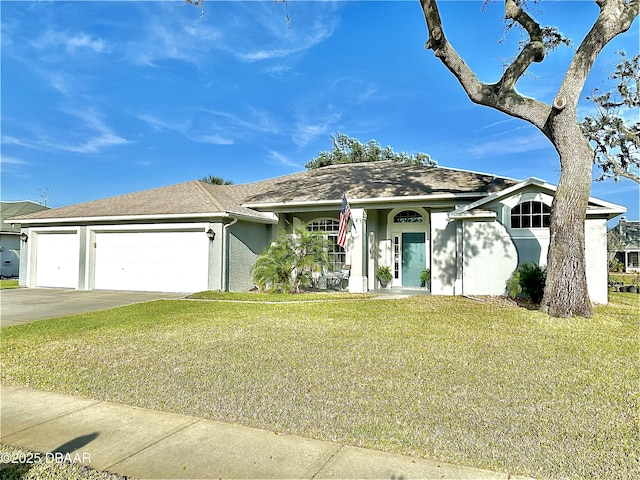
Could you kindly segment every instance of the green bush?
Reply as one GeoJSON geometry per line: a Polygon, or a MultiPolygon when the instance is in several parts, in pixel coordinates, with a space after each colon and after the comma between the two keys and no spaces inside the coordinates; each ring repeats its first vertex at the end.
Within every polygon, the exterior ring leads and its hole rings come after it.
{"type": "Polygon", "coordinates": [[[420,277],[420,283],[422,287],[426,286],[429,290],[430,288],[431,274],[430,269],[425,269],[421,272],[420,277]]]}
{"type": "Polygon", "coordinates": [[[529,299],[535,303],[540,303],[543,297],[546,278],[546,268],[538,265],[533,262],[528,262],[518,267],[512,274],[507,283],[507,292],[510,297],[514,298],[519,295],[529,299]]]}
{"type": "Polygon", "coordinates": [[[619,273],[624,271],[624,266],[622,262],[617,258],[614,258],[608,261],[608,268],[609,272],[619,273]]]}
{"type": "Polygon", "coordinates": [[[311,273],[318,271],[327,264],[328,240],[319,232],[309,231],[304,228],[293,228],[293,234],[288,234],[285,230],[281,231],[278,239],[262,254],[258,256],[252,268],[252,273],[254,282],[260,291],[266,291],[288,293],[292,291],[299,292],[301,286],[309,285],[311,278],[311,273]]]}

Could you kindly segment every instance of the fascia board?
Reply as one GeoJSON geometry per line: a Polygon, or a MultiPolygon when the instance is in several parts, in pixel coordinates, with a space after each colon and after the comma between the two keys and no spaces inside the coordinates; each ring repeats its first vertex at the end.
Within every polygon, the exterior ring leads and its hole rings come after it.
{"type": "Polygon", "coordinates": [[[449,218],[461,218],[467,212],[480,206],[510,195],[523,188],[530,185],[537,185],[543,187],[547,186],[552,187],[552,185],[544,183],[542,180],[535,178],[531,178],[524,181],[481,199],[459,208],[449,214],[449,218]]]}
{"type": "MultiPolygon", "coordinates": [[[[432,195],[406,196],[398,197],[385,197],[355,198],[351,199],[347,197],[352,208],[375,203],[392,203],[415,202],[426,202],[434,200],[444,200],[460,198],[474,198],[487,195],[486,193],[477,193],[461,193],[453,194],[449,193],[432,195]]],[[[271,208],[276,209],[284,207],[288,209],[299,206],[302,207],[326,207],[341,206],[341,200],[332,200],[330,201],[308,201],[286,202],[258,203],[248,203],[242,204],[243,207],[255,209],[260,208],[271,208]]]]}
{"type": "Polygon", "coordinates": [[[126,222],[130,221],[163,220],[197,219],[216,218],[224,219],[227,218],[237,218],[260,223],[278,223],[272,214],[263,218],[240,214],[236,214],[228,212],[212,212],[210,213],[189,214],[147,215],[104,216],[88,217],[46,218],[42,219],[33,218],[21,220],[14,220],[13,223],[24,225],[43,225],[65,223],[82,224],[100,222],[115,222],[119,221],[126,222]]]}

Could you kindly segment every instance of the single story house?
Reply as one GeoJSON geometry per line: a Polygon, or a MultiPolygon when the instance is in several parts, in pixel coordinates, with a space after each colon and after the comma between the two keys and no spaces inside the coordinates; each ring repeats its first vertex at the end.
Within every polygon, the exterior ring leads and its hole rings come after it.
{"type": "Polygon", "coordinates": [[[49,208],[43,205],[30,201],[26,200],[24,201],[6,201],[0,202],[0,276],[4,278],[9,278],[18,277],[19,272],[20,250],[21,243],[20,238],[21,233],[19,225],[5,222],[9,218],[36,212],[49,208]]]}
{"type": "Polygon", "coordinates": [[[618,224],[609,231],[610,243],[613,247],[614,251],[610,252],[616,259],[622,263],[625,273],[629,273],[640,272],[640,221],[627,221],[625,217],[621,217],[618,224]]]}
{"type": "MultiPolygon", "coordinates": [[[[206,290],[241,291],[253,288],[251,268],[255,260],[277,236],[280,230],[303,226],[326,234],[333,243],[330,254],[333,271],[349,264],[348,290],[355,293],[377,289],[375,273],[379,265],[390,266],[393,273],[392,288],[417,288],[421,271],[430,268],[432,295],[503,295],[507,280],[518,265],[530,261],[545,265],[549,239],[550,206],[556,187],[536,178],[520,181],[483,173],[389,161],[330,166],[252,183],[237,185],[213,185],[198,180],[16,217],[27,239],[21,253],[20,284],[29,287],[63,287],[87,290],[100,289],[190,292],[206,290]],[[343,193],[351,205],[351,219],[345,249],[335,244],[343,193]]],[[[607,220],[625,212],[625,208],[591,197],[586,220],[587,280],[592,301],[607,303],[607,220]]]]}

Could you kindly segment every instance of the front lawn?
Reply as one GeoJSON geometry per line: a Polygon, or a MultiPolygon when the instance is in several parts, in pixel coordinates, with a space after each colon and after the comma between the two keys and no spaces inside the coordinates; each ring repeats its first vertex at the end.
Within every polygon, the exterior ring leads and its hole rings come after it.
{"type": "Polygon", "coordinates": [[[342,292],[325,292],[321,293],[311,292],[307,292],[299,294],[275,293],[243,292],[233,292],[206,291],[192,294],[187,297],[189,299],[210,300],[238,301],[267,303],[280,302],[329,301],[336,300],[359,300],[376,297],[372,294],[357,294],[342,292]]]}
{"type": "Polygon", "coordinates": [[[552,319],[536,311],[461,298],[423,296],[403,299],[266,304],[229,302],[159,301],[11,327],[0,330],[1,378],[3,382],[218,420],[499,471],[546,478],[640,478],[638,410],[640,368],[638,364],[638,295],[613,293],[611,305],[598,307],[593,319],[552,319]]]}
{"type": "Polygon", "coordinates": [[[0,280],[0,289],[4,289],[19,288],[19,283],[18,279],[7,279],[5,280],[0,280]]]}

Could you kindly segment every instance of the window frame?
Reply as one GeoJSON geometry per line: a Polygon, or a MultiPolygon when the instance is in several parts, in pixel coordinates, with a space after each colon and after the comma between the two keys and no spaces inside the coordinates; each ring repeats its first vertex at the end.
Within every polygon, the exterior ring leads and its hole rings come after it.
{"type": "Polygon", "coordinates": [[[413,224],[420,223],[424,224],[425,222],[423,214],[415,210],[411,209],[405,209],[399,211],[393,215],[393,224],[413,224]],[[407,215],[411,213],[413,215],[407,215]]]}
{"type": "Polygon", "coordinates": [[[339,272],[346,263],[346,249],[337,244],[339,224],[339,220],[334,218],[326,217],[317,218],[307,222],[306,227],[309,231],[314,231],[323,234],[330,244],[327,253],[328,259],[327,268],[332,272],[339,272]]]}
{"type": "Polygon", "coordinates": [[[510,209],[510,228],[514,230],[535,230],[546,229],[550,227],[551,208],[545,203],[539,200],[525,200],[520,202],[510,209]]]}

